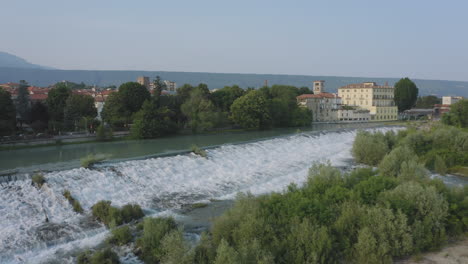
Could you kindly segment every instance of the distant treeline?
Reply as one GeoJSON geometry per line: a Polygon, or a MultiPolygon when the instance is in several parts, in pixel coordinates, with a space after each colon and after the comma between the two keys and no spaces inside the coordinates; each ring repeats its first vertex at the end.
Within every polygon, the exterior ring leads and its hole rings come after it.
{"type": "MultiPolygon", "coordinates": [[[[283,85],[291,85],[299,87],[306,86],[311,87],[312,82],[316,80],[326,80],[326,89],[330,92],[336,92],[339,87],[352,83],[358,83],[368,81],[373,81],[383,85],[386,81],[391,85],[397,82],[400,78],[373,78],[351,77],[321,76],[291,75],[267,74],[252,74],[218,73],[180,72],[156,71],[97,71],[75,70],[55,70],[33,69],[0,68],[0,83],[13,82],[19,80],[28,80],[30,84],[40,86],[47,86],[51,84],[65,80],[77,83],[85,82],[87,85],[108,86],[113,85],[118,86],[126,82],[135,81],[138,76],[147,76],[151,77],[160,76],[165,80],[176,81],[179,85],[184,84],[198,85],[200,83],[205,83],[212,89],[221,88],[225,86],[237,85],[245,89],[249,87],[258,88],[263,86],[266,79],[270,85],[276,84],[283,85]]],[[[420,95],[425,95],[434,94],[439,96],[446,95],[451,95],[468,96],[468,82],[436,80],[419,80],[415,79],[414,81],[420,90],[420,95]]]]}

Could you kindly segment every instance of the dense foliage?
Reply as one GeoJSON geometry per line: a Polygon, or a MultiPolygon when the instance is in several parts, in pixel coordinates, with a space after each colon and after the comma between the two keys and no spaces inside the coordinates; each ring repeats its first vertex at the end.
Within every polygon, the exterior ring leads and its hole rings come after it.
{"type": "Polygon", "coordinates": [[[259,91],[251,91],[245,95],[235,100],[231,107],[231,117],[234,122],[242,127],[252,129],[260,129],[267,128],[271,126],[271,117],[269,111],[267,98],[259,91]]]}
{"type": "Polygon", "coordinates": [[[426,96],[418,97],[418,98],[416,102],[415,108],[430,109],[432,109],[433,108],[435,104],[441,104],[442,100],[438,97],[433,95],[428,95],[430,96],[426,96]]]}
{"type": "Polygon", "coordinates": [[[27,82],[23,80],[21,80],[19,84],[18,93],[16,100],[16,110],[19,116],[20,120],[29,122],[30,118],[31,108],[28,88],[29,86],[27,82]]]}
{"type": "Polygon", "coordinates": [[[412,108],[416,102],[416,101],[418,97],[418,91],[419,91],[415,83],[408,78],[403,78],[398,81],[395,85],[394,98],[395,103],[398,108],[399,112],[412,108]]]}
{"type": "Polygon", "coordinates": [[[468,127],[468,99],[464,99],[457,102],[450,107],[450,112],[443,115],[442,118],[442,122],[448,125],[456,126],[465,128],[468,127]]]}
{"type": "Polygon", "coordinates": [[[142,218],[144,215],[139,205],[128,204],[123,206],[122,208],[112,207],[110,201],[101,201],[92,206],[92,215],[107,226],[114,227],[142,218]]]}
{"type": "Polygon", "coordinates": [[[94,104],[94,98],[89,95],[73,94],[66,99],[66,104],[64,110],[64,118],[65,124],[67,128],[73,128],[82,127],[89,130],[89,126],[92,124],[92,120],[97,116],[97,110],[94,104]]]}
{"type": "Polygon", "coordinates": [[[10,93],[1,88],[0,89],[0,136],[2,136],[9,135],[15,131],[16,121],[16,113],[14,104],[10,93]]]}
{"type": "Polygon", "coordinates": [[[145,101],[140,111],[135,114],[134,124],[131,129],[131,133],[132,137],[138,139],[153,138],[171,134],[174,134],[178,129],[175,117],[175,113],[166,107],[162,107],[158,108],[154,101],[145,101]]]}
{"type": "Polygon", "coordinates": [[[428,169],[437,171],[442,174],[450,171],[455,172],[468,166],[468,133],[460,129],[454,127],[439,125],[435,125],[427,129],[414,129],[402,130],[396,135],[390,132],[384,135],[381,133],[358,132],[357,136],[352,149],[353,155],[358,162],[374,166],[378,166],[382,174],[390,176],[394,176],[398,175],[400,169],[399,165],[404,164],[414,166],[421,164],[428,169]],[[389,153],[384,159],[381,153],[385,154],[389,153]]]}
{"type": "Polygon", "coordinates": [[[118,128],[127,127],[132,121],[133,116],[136,112],[140,111],[143,104],[146,100],[150,100],[151,96],[147,88],[140,84],[135,82],[127,82],[120,86],[117,93],[112,93],[107,99],[101,114],[103,120],[107,122],[113,126],[118,128]]]}
{"type": "Polygon", "coordinates": [[[57,123],[63,122],[64,118],[64,111],[68,97],[71,95],[71,91],[64,83],[59,83],[53,88],[49,91],[48,96],[46,100],[50,118],[52,121],[57,123]]]}

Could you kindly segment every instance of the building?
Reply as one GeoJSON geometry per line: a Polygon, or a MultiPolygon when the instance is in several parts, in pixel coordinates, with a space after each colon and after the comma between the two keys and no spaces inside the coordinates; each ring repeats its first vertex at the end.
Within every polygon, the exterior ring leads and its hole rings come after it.
{"type": "Polygon", "coordinates": [[[463,97],[459,96],[443,96],[442,99],[442,105],[451,105],[463,99],[463,97]]]}
{"type": "Polygon", "coordinates": [[[141,77],[137,77],[137,82],[142,85],[146,87],[148,89],[150,88],[150,84],[149,77],[143,76],[139,76],[141,77]]]}
{"type": "Polygon", "coordinates": [[[337,115],[338,121],[343,122],[369,122],[371,118],[370,111],[366,109],[356,108],[358,107],[341,106],[337,111],[337,115]]]}
{"type": "Polygon", "coordinates": [[[297,101],[300,106],[306,107],[312,111],[313,115],[313,122],[334,122],[338,121],[337,112],[341,105],[341,100],[339,96],[335,94],[325,92],[324,85],[324,81],[314,81],[313,86],[314,94],[304,94],[297,97],[297,101]]]}
{"type": "Polygon", "coordinates": [[[166,85],[166,89],[164,89],[170,92],[176,92],[177,88],[177,86],[176,82],[165,80],[164,83],[166,85]]]}
{"type": "Polygon", "coordinates": [[[361,109],[366,109],[370,111],[370,121],[383,121],[398,120],[398,111],[394,101],[394,87],[388,85],[380,86],[373,82],[363,82],[365,83],[351,84],[338,88],[338,95],[344,105],[357,107],[361,109]]]}

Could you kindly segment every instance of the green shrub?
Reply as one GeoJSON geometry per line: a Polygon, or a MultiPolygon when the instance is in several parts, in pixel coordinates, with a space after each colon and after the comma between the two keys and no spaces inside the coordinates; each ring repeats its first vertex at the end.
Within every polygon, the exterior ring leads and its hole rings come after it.
{"type": "Polygon", "coordinates": [[[183,233],[179,230],[173,230],[164,236],[161,242],[162,254],[161,263],[172,264],[187,264],[194,263],[194,256],[190,249],[190,245],[184,240],[183,233]]]}
{"type": "Polygon", "coordinates": [[[80,203],[78,202],[80,201],[74,200],[73,199],[72,207],[73,205],[73,210],[78,213],[83,213],[84,211],[80,203]]]}
{"type": "Polygon", "coordinates": [[[38,173],[39,174],[34,174],[32,177],[32,183],[36,185],[39,188],[41,188],[44,183],[46,183],[46,181],[43,175],[38,173]]]}
{"type": "Polygon", "coordinates": [[[132,241],[132,234],[129,226],[124,226],[113,229],[111,232],[111,235],[108,237],[106,241],[110,244],[117,245],[121,246],[127,244],[132,241]]]}
{"type": "Polygon", "coordinates": [[[445,175],[447,172],[447,167],[444,161],[440,156],[436,156],[434,163],[434,168],[436,172],[442,175],[445,175]]]}
{"type": "Polygon", "coordinates": [[[208,206],[208,204],[206,203],[195,203],[191,204],[191,206],[193,209],[204,208],[208,206]]]}
{"type": "Polygon", "coordinates": [[[121,209],[122,220],[124,223],[128,223],[134,220],[136,220],[144,217],[144,214],[140,206],[136,204],[125,204],[121,209]]]}
{"type": "Polygon", "coordinates": [[[85,168],[89,168],[95,164],[109,158],[109,155],[97,154],[90,154],[85,157],[81,159],[81,166],[85,168]]]}
{"type": "Polygon", "coordinates": [[[106,248],[106,249],[98,251],[97,251],[92,255],[90,264],[104,264],[102,263],[109,264],[118,264],[120,263],[118,255],[115,252],[108,248],[106,248]]]}
{"type": "Polygon", "coordinates": [[[96,140],[99,141],[105,141],[112,140],[113,136],[113,133],[111,128],[108,128],[106,127],[102,124],[100,124],[97,129],[96,132],[96,140]]]}
{"type": "Polygon", "coordinates": [[[65,189],[63,192],[63,196],[67,199],[72,206],[74,211],[78,213],[82,213],[84,212],[83,208],[82,208],[80,203],[72,196],[69,190],[65,189]]]}
{"type": "Polygon", "coordinates": [[[106,249],[101,250],[93,252],[89,250],[87,250],[81,253],[77,256],[77,264],[119,264],[120,262],[118,257],[117,254],[107,247],[106,249]]]}
{"type": "Polygon", "coordinates": [[[116,227],[122,224],[128,223],[134,220],[138,220],[144,216],[144,214],[139,205],[133,205],[129,204],[125,205],[121,209],[111,206],[111,201],[100,201],[92,206],[92,212],[93,216],[103,223],[109,227],[116,227]]]}
{"type": "Polygon", "coordinates": [[[363,131],[358,131],[355,140],[353,144],[352,151],[353,157],[355,158],[356,162],[374,166],[378,165],[379,163],[387,153],[389,150],[388,144],[385,137],[382,133],[378,132],[373,134],[369,132],[363,131]]]}
{"type": "Polygon", "coordinates": [[[193,152],[195,154],[205,158],[207,157],[207,152],[203,149],[200,148],[196,145],[192,145],[191,148],[191,152],[193,152]]]}
{"type": "Polygon", "coordinates": [[[137,245],[141,251],[141,255],[140,258],[146,263],[156,263],[160,261],[164,254],[163,248],[161,246],[162,241],[165,236],[172,231],[176,230],[177,228],[176,224],[173,218],[145,218],[143,222],[143,233],[141,237],[137,240],[137,245]]]}
{"type": "Polygon", "coordinates": [[[91,263],[91,260],[93,253],[91,250],[86,250],[82,252],[77,256],[76,263],[79,264],[87,264],[91,263]]]}
{"type": "Polygon", "coordinates": [[[384,176],[391,177],[396,177],[400,174],[401,168],[402,163],[406,161],[417,159],[417,157],[408,147],[402,146],[404,147],[398,147],[394,149],[387,155],[384,158],[380,163],[378,167],[380,174],[384,176]]]}

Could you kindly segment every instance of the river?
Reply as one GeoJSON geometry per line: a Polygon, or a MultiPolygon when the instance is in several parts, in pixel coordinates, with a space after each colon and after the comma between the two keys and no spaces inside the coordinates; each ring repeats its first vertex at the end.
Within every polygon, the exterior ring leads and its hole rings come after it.
{"type": "MultiPolygon", "coordinates": [[[[0,190],[0,263],[39,263],[53,260],[59,263],[72,263],[71,253],[95,246],[102,242],[108,232],[106,228],[89,217],[90,206],[101,200],[110,200],[113,205],[121,206],[127,203],[138,203],[148,216],[171,215],[180,220],[185,217],[179,214],[179,209],[185,205],[200,202],[209,203],[214,200],[232,200],[238,192],[250,192],[256,195],[282,190],[292,182],[300,185],[305,182],[308,170],[313,162],[329,162],[333,165],[344,167],[352,164],[351,147],[357,131],[355,125],[343,126],[316,127],[300,132],[293,130],[281,130],[167,138],[147,141],[128,141],[15,150],[0,154],[2,170],[14,169],[18,171],[12,180],[2,181],[0,190]],[[113,154],[113,160],[100,164],[93,169],[78,168],[78,158],[90,152],[113,154]],[[169,154],[185,150],[193,143],[202,146],[216,146],[207,150],[208,159],[189,153],[174,155],[169,154]],[[30,172],[37,169],[47,169],[45,176],[47,182],[40,190],[31,185],[30,172]],[[64,189],[69,190],[87,212],[84,216],[76,213],[62,195],[64,189]],[[45,221],[46,214],[49,221],[45,221]]],[[[384,131],[398,129],[394,127],[369,127],[365,129],[384,131]]],[[[452,178],[451,184],[461,184],[459,178],[452,178]]],[[[132,264],[132,259],[123,261],[132,264]]]]}

